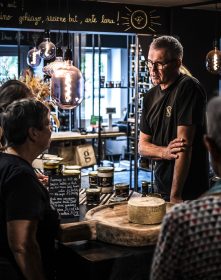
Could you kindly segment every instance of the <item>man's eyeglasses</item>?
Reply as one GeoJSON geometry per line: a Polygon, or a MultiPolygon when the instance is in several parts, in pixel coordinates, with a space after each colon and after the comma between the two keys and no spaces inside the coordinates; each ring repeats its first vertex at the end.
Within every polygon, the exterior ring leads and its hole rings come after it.
{"type": "Polygon", "coordinates": [[[150,70],[151,69],[154,67],[158,70],[163,70],[165,66],[174,61],[176,60],[174,58],[173,60],[169,60],[169,61],[162,63],[164,62],[152,62],[151,60],[147,60],[147,66],[150,70]]]}

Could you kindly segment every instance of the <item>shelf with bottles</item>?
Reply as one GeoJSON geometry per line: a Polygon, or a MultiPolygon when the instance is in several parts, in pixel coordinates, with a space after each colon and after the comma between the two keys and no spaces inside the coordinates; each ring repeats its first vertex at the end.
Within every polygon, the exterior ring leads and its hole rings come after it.
{"type": "Polygon", "coordinates": [[[131,44],[131,52],[130,50],[131,56],[131,63],[130,74],[129,87],[131,88],[130,105],[130,112],[135,113],[136,102],[136,98],[138,98],[138,116],[139,116],[142,110],[143,103],[142,105],[142,103],[143,97],[151,87],[151,83],[150,81],[148,69],[146,63],[145,58],[142,54],[142,50],[140,45],[139,44],[139,49],[138,54],[139,52],[138,63],[138,68],[136,71],[135,66],[135,53],[136,55],[135,46],[131,44]]]}
{"type": "Polygon", "coordinates": [[[129,151],[133,152],[134,149],[130,150],[133,145],[138,145],[139,133],[139,121],[141,116],[143,105],[143,98],[144,96],[152,86],[150,79],[146,61],[140,44],[130,44],[130,55],[129,59],[130,63],[129,72],[129,80],[130,98],[129,105],[128,124],[130,128],[129,131],[130,132],[128,136],[129,142],[132,142],[132,144],[129,143],[129,151]]]}
{"type": "Polygon", "coordinates": [[[57,107],[53,110],[52,109],[52,114],[56,115],[57,119],[59,119],[60,125],[61,126],[57,127],[54,120],[52,118],[52,124],[53,130],[54,132],[65,131],[72,131],[73,129],[73,124],[74,114],[73,110],[69,110],[61,109],[57,107]]]}
{"type": "Polygon", "coordinates": [[[131,88],[135,88],[136,73],[138,70],[138,89],[140,88],[148,90],[150,86],[149,75],[148,69],[147,66],[144,55],[142,53],[142,49],[140,45],[138,47],[138,69],[136,69],[136,45],[132,44],[130,46],[130,78],[129,87],[131,88]]]}
{"type": "Polygon", "coordinates": [[[116,88],[127,88],[122,81],[106,81],[105,83],[105,78],[106,77],[102,76],[100,78],[100,88],[105,88],[109,89],[116,88]]]}

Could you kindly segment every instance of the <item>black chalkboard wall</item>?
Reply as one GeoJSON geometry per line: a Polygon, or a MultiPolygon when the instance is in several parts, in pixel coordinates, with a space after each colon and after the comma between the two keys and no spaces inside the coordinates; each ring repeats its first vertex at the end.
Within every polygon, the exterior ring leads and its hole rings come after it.
{"type": "Polygon", "coordinates": [[[57,30],[105,32],[125,33],[148,34],[163,34],[168,33],[169,21],[169,9],[144,6],[106,3],[101,3],[90,1],[72,1],[68,0],[64,1],[56,0],[37,0],[39,1],[22,0],[6,1],[0,0],[0,28],[2,29],[6,28],[23,30],[22,29],[30,30],[37,29],[49,29],[53,31],[57,30]]]}
{"type": "Polygon", "coordinates": [[[50,176],[49,179],[49,194],[51,203],[57,210],[61,217],[62,218],[74,217],[78,217],[79,215],[79,195],[80,181],[78,177],[74,176],[58,176],[54,175],[56,176],[50,176]]]}

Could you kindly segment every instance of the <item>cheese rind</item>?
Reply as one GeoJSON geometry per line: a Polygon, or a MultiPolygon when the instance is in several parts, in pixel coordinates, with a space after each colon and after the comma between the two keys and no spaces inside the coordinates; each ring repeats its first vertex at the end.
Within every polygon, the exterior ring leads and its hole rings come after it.
{"type": "Polygon", "coordinates": [[[136,198],[130,199],[128,202],[128,220],[133,223],[142,224],[156,224],[161,223],[162,219],[166,212],[166,203],[163,199],[154,197],[138,197],[136,198]]]}

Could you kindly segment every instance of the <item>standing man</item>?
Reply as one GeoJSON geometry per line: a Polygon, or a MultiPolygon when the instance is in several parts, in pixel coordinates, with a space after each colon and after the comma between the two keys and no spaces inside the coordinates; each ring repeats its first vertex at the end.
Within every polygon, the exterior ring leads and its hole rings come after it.
{"type": "Polygon", "coordinates": [[[205,114],[207,98],[206,93],[199,81],[193,77],[180,73],[180,67],[182,66],[183,48],[179,41],[175,38],[171,36],[162,36],[153,40],[150,46],[148,57],[148,66],[151,80],[154,86],[145,96],[143,100],[143,109],[140,121],[140,128],[139,151],[140,155],[152,158],[156,160],[155,171],[155,181],[157,190],[162,196],[167,201],[178,203],[184,200],[191,200],[196,198],[206,191],[209,187],[209,167],[208,154],[203,142],[203,136],[206,131],[206,121],[205,114]]]}

